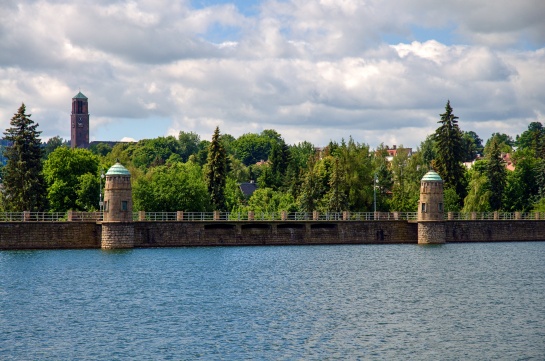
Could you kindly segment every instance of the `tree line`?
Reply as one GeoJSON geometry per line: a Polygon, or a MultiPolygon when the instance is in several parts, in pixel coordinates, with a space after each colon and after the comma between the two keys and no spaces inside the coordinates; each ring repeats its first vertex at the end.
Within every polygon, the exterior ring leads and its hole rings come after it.
{"type": "Polygon", "coordinates": [[[210,141],[201,139],[197,133],[181,131],[177,137],[171,136],[146,139],[133,143],[119,143],[114,146],[104,143],[95,144],[89,149],[72,149],[59,137],[54,137],[43,143],[40,139],[40,132],[23,104],[14,115],[3,136],[9,145],[4,147],[3,154],[8,163],[1,168],[2,188],[0,210],[5,211],[40,211],[63,212],[69,210],[94,211],[99,209],[99,194],[103,185],[100,175],[118,160],[130,171],[132,176],[134,209],[152,212],[191,211],[275,212],[346,211],[360,212],[373,210],[384,211],[416,211],[419,198],[420,180],[429,169],[436,170],[445,182],[445,210],[469,212],[510,211],[545,211],[545,129],[539,121],[529,124],[528,129],[514,139],[504,133],[494,133],[485,143],[474,131],[462,131],[449,100],[443,113],[439,114],[438,129],[424,139],[414,153],[400,145],[395,156],[389,157],[387,147],[382,143],[375,149],[352,139],[331,142],[321,149],[308,142],[288,145],[279,133],[273,130],[244,134],[237,138],[216,129],[210,141]],[[240,183],[255,182],[259,188],[248,198],[241,192],[240,183]],[[513,170],[506,169],[506,160],[512,162],[513,170]]]}

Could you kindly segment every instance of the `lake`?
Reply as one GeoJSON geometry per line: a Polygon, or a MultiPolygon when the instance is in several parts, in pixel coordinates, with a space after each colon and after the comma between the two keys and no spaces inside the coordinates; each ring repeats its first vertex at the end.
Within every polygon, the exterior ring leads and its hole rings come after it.
{"type": "Polygon", "coordinates": [[[361,359],[416,360],[541,360],[545,359],[545,242],[522,243],[473,243],[432,246],[402,245],[381,245],[136,249],[125,251],[75,250],[41,251],[0,251],[0,360],[357,360],[361,359]]]}

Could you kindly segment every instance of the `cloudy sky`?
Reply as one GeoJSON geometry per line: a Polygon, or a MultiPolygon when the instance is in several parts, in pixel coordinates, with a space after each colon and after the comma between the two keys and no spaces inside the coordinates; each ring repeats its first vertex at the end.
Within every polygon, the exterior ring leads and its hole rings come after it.
{"type": "Polygon", "coordinates": [[[91,116],[91,140],[139,139],[178,134],[180,130],[197,132],[203,139],[210,139],[215,127],[236,137],[244,133],[275,129],[290,143],[307,140],[319,146],[351,136],[357,141],[375,147],[381,143],[416,147],[436,126],[448,98],[463,130],[473,130],[485,140],[495,131],[516,137],[533,121],[545,122],[545,2],[541,0],[282,0],[260,1],[194,0],[0,0],[0,127],[4,130],[22,102],[38,123],[44,140],[57,135],[69,140],[71,99],[79,90],[88,97],[91,116]]]}

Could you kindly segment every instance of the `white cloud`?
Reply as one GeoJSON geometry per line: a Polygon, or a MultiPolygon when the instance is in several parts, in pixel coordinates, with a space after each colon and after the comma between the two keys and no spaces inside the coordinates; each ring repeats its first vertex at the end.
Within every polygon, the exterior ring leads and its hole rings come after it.
{"type": "Polygon", "coordinates": [[[189,1],[163,0],[74,2],[29,0],[3,8],[0,17],[0,127],[6,128],[21,102],[25,102],[47,138],[56,135],[67,138],[71,97],[80,90],[89,97],[93,139],[120,139],[124,137],[175,135],[181,130],[198,132],[202,139],[209,139],[215,127],[234,136],[274,128],[290,142],[308,140],[320,145],[352,135],[355,140],[375,146],[381,143],[415,146],[436,128],[439,114],[449,98],[463,130],[475,130],[485,140],[492,132],[501,131],[514,136],[524,130],[531,121],[542,121],[545,113],[545,29],[542,20],[545,7],[536,0],[490,2],[409,0],[402,2],[327,0],[262,1],[255,16],[243,15],[233,3],[193,9],[189,1]],[[455,43],[442,42],[433,38],[419,39],[418,29],[433,30],[425,34],[452,35],[455,43]],[[383,40],[392,34],[405,39],[389,45],[383,40]]]}

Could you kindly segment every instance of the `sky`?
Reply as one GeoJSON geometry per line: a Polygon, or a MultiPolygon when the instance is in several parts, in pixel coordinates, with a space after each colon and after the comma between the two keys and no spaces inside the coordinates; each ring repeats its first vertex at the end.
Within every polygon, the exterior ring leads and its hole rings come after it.
{"type": "Polygon", "coordinates": [[[137,140],[192,132],[209,141],[217,125],[221,132],[235,136],[274,128],[290,145],[307,140],[319,147],[351,137],[374,148],[381,144],[416,148],[436,127],[448,99],[463,131],[475,131],[485,142],[493,132],[506,133],[514,138],[528,128],[531,122],[545,122],[545,4],[542,0],[314,0],[229,1],[225,0],[0,0],[0,127],[5,130],[22,102],[41,131],[43,141],[56,135],[69,140],[71,99],[80,91],[89,98],[90,140],[137,140]]]}

